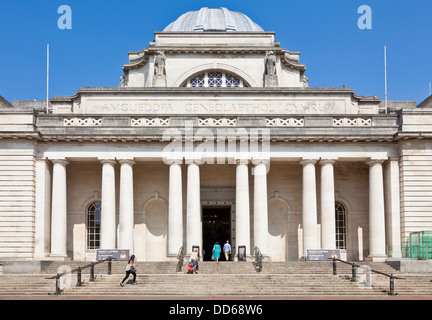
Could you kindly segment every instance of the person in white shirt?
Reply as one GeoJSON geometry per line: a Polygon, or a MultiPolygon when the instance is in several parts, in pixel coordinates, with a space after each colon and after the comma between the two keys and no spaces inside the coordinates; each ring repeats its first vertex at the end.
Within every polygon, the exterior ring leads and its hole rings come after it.
{"type": "Polygon", "coordinates": [[[189,260],[189,262],[192,262],[192,270],[193,274],[196,274],[196,271],[199,270],[198,263],[199,259],[198,250],[196,247],[191,253],[189,260]]]}

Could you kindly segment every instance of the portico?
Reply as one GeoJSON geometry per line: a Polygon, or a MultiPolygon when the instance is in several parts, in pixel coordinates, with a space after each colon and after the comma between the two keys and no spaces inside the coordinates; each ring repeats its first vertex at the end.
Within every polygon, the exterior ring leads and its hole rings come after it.
{"type": "MultiPolygon", "coordinates": [[[[233,229],[231,242],[234,248],[245,245],[249,255],[256,245],[267,258],[272,259],[270,252],[281,251],[273,260],[285,260],[304,259],[308,249],[336,248],[335,201],[353,196],[336,187],[339,179],[333,167],[338,164],[360,166],[369,170],[368,184],[361,192],[368,195],[367,200],[369,207],[363,206],[363,226],[367,220],[376,227],[370,228],[368,239],[351,239],[355,244],[342,249],[346,254],[353,257],[358,256],[358,242],[371,249],[366,258],[377,260],[386,257],[385,223],[384,192],[391,193],[395,186],[385,184],[382,166],[394,165],[394,161],[383,159],[382,153],[370,152],[364,160],[352,151],[329,155],[316,153],[300,158],[287,152],[276,155],[267,162],[244,159],[233,164],[208,164],[202,161],[189,162],[179,159],[166,163],[162,158],[158,161],[143,158],[141,154],[129,152],[125,156],[106,159],[91,157],[86,158],[73,153],[81,153],[76,149],[59,156],[50,153],[44,164],[52,170],[52,186],[51,205],[52,217],[50,222],[52,233],[50,241],[52,245],[49,254],[50,258],[63,257],[79,258],[91,257],[93,251],[83,246],[79,251],[68,245],[66,239],[73,243],[85,243],[85,234],[76,232],[67,211],[74,213],[77,202],[77,186],[66,178],[72,175],[82,176],[80,165],[99,170],[99,174],[92,173],[86,179],[93,180],[92,176],[101,180],[92,182],[97,190],[88,189],[89,193],[100,194],[101,209],[100,248],[112,248],[130,249],[141,260],[153,259],[146,250],[146,233],[154,233],[153,229],[164,229],[160,234],[166,241],[166,246],[161,254],[167,259],[175,257],[182,244],[189,253],[194,245],[202,248],[203,241],[202,226],[202,203],[209,200],[230,201],[234,204],[233,217],[233,229]],[[148,226],[134,197],[141,197],[134,188],[147,189],[146,194],[151,195],[147,201],[164,201],[166,213],[152,228],[148,226]],[[275,193],[289,204],[290,211],[280,221],[274,221],[274,208],[268,204],[275,193]],[[284,225],[286,237],[295,241],[289,241],[288,248],[281,242],[275,242],[272,232],[276,225],[289,217],[291,221],[284,225]],[[142,182],[141,175],[133,175],[136,167],[143,171],[151,170],[165,179],[157,182],[160,187],[156,189],[152,181],[142,182]],[[289,172],[294,168],[299,179],[273,181],[273,177],[283,173],[284,168],[289,172]],[[219,195],[215,192],[207,193],[202,191],[210,186],[208,179],[219,180],[212,190],[221,190],[219,195]],[[296,195],[292,197],[289,190],[294,187],[301,190],[301,198],[296,195]],[[222,177],[217,179],[213,173],[220,170],[222,177]],[[75,204],[67,205],[74,198],[75,204]],[[229,186],[230,191],[222,190],[229,186]],[[296,207],[302,211],[295,212],[296,207]]],[[[80,201],[85,202],[88,198],[81,197],[80,201]]],[[[350,181],[349,185],[355,185],[356,181],[350,181]]],[[[349,234],[350,239],[358,234],[349,234]]],[[[45,204],[47,199],[41,199],[45,204]]]]}

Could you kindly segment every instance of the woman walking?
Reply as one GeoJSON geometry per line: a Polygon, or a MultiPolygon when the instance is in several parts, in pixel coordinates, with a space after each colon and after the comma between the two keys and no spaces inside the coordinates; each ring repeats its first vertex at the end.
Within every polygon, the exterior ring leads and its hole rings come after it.
{"type": "Polygon", "coordinates": [[[135,255],[132,255],[130,258],[126,267],[126,275],[122,281],[120,282],[120,286],[122,286],[123,288],[124,284],[123,284],[129,277],[131,273],[133,276],[133,284],[136,284],[136,267],[137,265],[135,263],[135,255]]]}
{"type": "Polygon", "coordinates": [[[218,241],[216,241],[216,243],[213,247],[212,253],[214,258],[217,263],[220,257],[221,249],[221,248],[218,241]]]}

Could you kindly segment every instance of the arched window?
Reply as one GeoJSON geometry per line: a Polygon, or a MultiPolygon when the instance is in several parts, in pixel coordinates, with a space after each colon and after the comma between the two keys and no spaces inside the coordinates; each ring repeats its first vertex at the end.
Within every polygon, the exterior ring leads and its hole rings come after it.
{"type": "Polygon", "coordinates": [[[87,237],[87,249],[100,249],[100,238],[101,216],[101,202],[94,202],[88,207],[86,215],[87,237]]]}
{"type": "Polygon", "coordinates": [[[340,203],[336,202],[335,205],[335,212],[336,244],[336,248],[339,249],[346,249],[346,210],[345,206],[340,203]]]}
{"type": "Polygon", "coordinates": [[[231,88],[240,87],[248,87],[248,85],[241,79],[225,72],[215,71],[208,71],[210,72],[205,72],[197,75],[187,80],[183,85],[183,87],[233,87],[231,88]]]}

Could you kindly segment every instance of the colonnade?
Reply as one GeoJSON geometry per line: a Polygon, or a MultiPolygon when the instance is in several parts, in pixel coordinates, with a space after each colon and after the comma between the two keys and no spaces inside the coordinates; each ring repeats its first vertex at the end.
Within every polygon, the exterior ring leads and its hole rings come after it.
{"type": "MultiPolygon", "coordinates": [[[[321,248],[334,249],[336,245],[335,232],[335,213],[334,164],[337,158],[321,159],[301,159],[302,171],[302,208],[303,256],[307,255],[307,250],[321,248]],[[316,165],[321,166],[320,206],[321,210],[321,232],[318,232],[317,215],[316,165]],[[321,233],[321,240],[317,237],[321,233]]],[[[101,159],[102,169],[101,214],[101,248],[108,249],[121,248],[133,250],[134,232],[134,212],[133,167],[136,162],[132,159],[101,159]],[[119,238],[116,239],[116,213],[115,167],[120,164],[119,217],[119,238]]],[[[258,246],[264,255],[268,255],[269,250],[268,231],[268,214],[267,173],[269,162],[263,161],[251,162],[252,171],[250,176],[249,161],[238,160],[236,166],[235,236],[237,248],[242,245],[247,246],[247,251],[251,253],[253,247],[258,246]],[[249,177],[253,178],[253,189],[254,199],[250,202],[249,177]],[[253,244],[250,232],[252,221],[250,203],[253,205],[253,244]]],[[[168,256],[177,254],[179,249],[184,243],[183,235],[187,234],[185,243],[188,253],[196,244],[202,248],[202,236],[200,186],[200,164],[194,161],[186,163],[187,172],[186,209],[186,226],[183,225],[182,161],[170,161],[169,168],[168,244],[167,252],[168,256]]],[[[379,259],[386,257],[385,224],[385,210],[383,164],[384,160],[366,160],[369,167],[369,257],[379,259]]],[[[65,159],[54,159],[52,172],[51,223],[51,257],[67,257],[67,185],[66,172],[69,161],[65,159]]]]}

